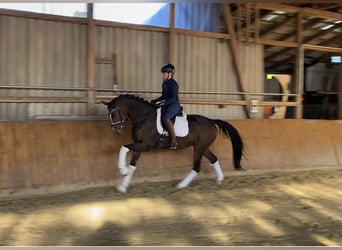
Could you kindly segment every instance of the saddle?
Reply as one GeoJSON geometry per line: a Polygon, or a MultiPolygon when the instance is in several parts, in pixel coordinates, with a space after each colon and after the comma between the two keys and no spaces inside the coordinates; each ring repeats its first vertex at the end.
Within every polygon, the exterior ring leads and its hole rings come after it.
{"type": "MultiPolygon", "coordinates": [[[[175,117],[171,119],[174,125],[175,133],[177,137],[184,137],[188,135],[189,129],[187,117],[186,113],[184,113],[181,109],[180,111],[175,117]]],[[[163,125],[161,120],[161,116],[162,112],[161,109],[163,108],[159,108],[155,111],[157,111],[156,125],[158,133],[161,135],[166,136],[168,136],[168,132],[166,128],[163,125]]]]}

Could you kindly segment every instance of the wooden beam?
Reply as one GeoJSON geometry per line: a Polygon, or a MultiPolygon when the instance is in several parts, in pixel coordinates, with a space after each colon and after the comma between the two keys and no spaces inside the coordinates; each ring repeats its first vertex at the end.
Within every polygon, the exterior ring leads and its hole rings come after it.
{"type": "MultiPolygon", "coordinates": [[[[50,97],[32,96],[28,97],[8,96],[0,96],[0,103],[87,103],[88,101],[86,97],[50,97]]],[[[250,102],[243,100],[239,100],[217,99],[205,99],[185,98],[181,98],[181,103],[185,104],[198,105],[221,105],[248,106],[250,102]]],[[[279,106],[279,107],[283,106],[292,107],[296,106],[295,102],[271,101],[260,101],[259,104],[261,106],[279,106]]],[[[118,96],[115,95],[111,95],[109,96],[96,96],[95,99],[96,104],[100,104],[104,99],[109,101],[118,96]]]]}
{"type": "Polygon", "coordinates": [[[276,30],[278,30],[282,28],[282,27],[291,23],[291,21],[292,23],[294,18],[293,16],[289,16],[291,17],[287,17],[284,21],[283,19],[283,22],[278,23],[274,25],[268,29],[262,32],[261,33],[261,37],[263,37],[272,32],[276,30]]]}
{"type": "Polygon", "coordinates": [[[304,48],[310,50],[326,52],[342,54],[342,48],[340,48],[330,47],[317,45],[303,44],[304,48]]]}
{"type": "MultiPolygon", "coordinates": [[[[335,26],[323,31],[318,31],[316,34],[306,38],[305,39],[303,42],[304,44],[309,42],[313,40],[318,37],[323,36],[330,33],[334,30],[340,28],[340,25],[342,28],[342,24],[339,24],[335,26]]],[[[265,60],[269,60],[271,58],[273,59],[279,56],[281,56],[289,49],[285,48],[278,51],[266,57],[265,60]]]]}
{"type": "Polygon", "coordinates": [[[185,99],[181,98],[180,100],[182,104],[186,104],[205,105],[227,105],[242,106],[246,106],[248,105],[248,101],[242,100],[229,100],[207,99],[195,99],[193,98],[189,99],[185,99]]]}
{"type": "Polygon", "coordinates": [[[295,71],[295,93],[297,94],[296,101],[297,105],[295,108],[295,118],[300,119],[302,118],[302,99],[304,84],[304,49],[302,45],[302,23],[303,13],[298,11],[297,15],[296,36],[297,34],[296,40],[298,44],[301,44],[296,49],[295,71]]]}
{"type": "Polygon", "coordinates": [[[323,19],[329,19],[342,20],[342,13],[335,12],[322,10],[310,8],[304,8],[303,10],[303,14],[306,16],[314,16],[319,17],[323,19]]]}
{"type": "Polygon", "coordinates": [[[0,103],[87,103],[89,98],[85,97],[51,97],[43,96],[45,97],[39,96],[21,96],[23,97],[17,96],[0,96],[0,103]]]}
{"type": "MultiPolygon", "coordinates": [[[[88,23],[87,28],[87,87],[90,88],[95,88],[96,84],[96,69],[95,42],[96,44],[95,38],[96,34],[95,25],[93,18],[93,3],[88,3],[87,19],[88,23]]],[[[88,115],[92,115],[96,113],[95,100],[96,92],[93,90],[89,90],[88,92],[87,90],[87,95],[88,99],[87,108],[88,115]]]]}
{"type": "MultiPolygon", "coordinates": [[[[318,23],[322,22],[321,21],[321,20],[317,18],[316,20],[316,18],[311,20],[310,20],[305,23],[303,27],[303,30],[306,30],[311,28],[318,23]]],[[[281,36],[276,39],[282,41],[284,40],[288,40],[296,35],[296,32],[292,32],[291,34],[284,34],[281,36]]],[[[293,25],[296,26],[296,24],[293,25]]],[[[285,50],[284,53],[286,53],[285,50]]],[[[268,47],[267,45],[266,48],[268,47]]]]}
{"type": "MultiPolygon", "coordinates": [[[[287,54],[288,48],[283,48],[278,51],[271,54],[266,57],[265,56],[265,61],[268,61],[272,59],[274,60],[280,56],[283,56],[286,52],[287,54]]],[[[292,42],[286,42],[289,44],[293,43],[292,44],[296,46],[291,46],[291,47],[297,48],[298,47],[298,43],[292,42]]],[[[290,47],[290,46],[286,46],[286,47],[290,47]]]]}
{"type": "MultiPolygon", "coordinates": [[[[336,35],[326,40],[325,40],[318,44],[317,45],[323,46],[327,46],[332,47],[330,46],[329,45],[336,43],[336,41],[341,41],[342,39],[342,33],[340,32],[338,33],[336,33],[336,35]]],[[[311,54],[310,50],[308,53],[305,54],[311,54]]]]}
{"type": "Polygon", "coordinates": [[[0,15],[11,16],[23,18],[35,19],[53,21],[63,22],[77,24],[87,24],[87,19],[82,17],[70,17],[57,15],[37,13],[32,12],[28,11],[15,10],[3,9],[0,8],[0,15]]]}
{"type": "MultiPolygon", "coordinates": [[[[256,25],[256,21],[257,22],[261,23],[261,19],[268,15],[269,15],[270,11],[265,11],[261,13],[261,11],[258,6],[258,3],[255,3],[254,6],[255,11],[256,15],[251,19],[251,25],[256,25]]],[[[243,23],[239,29],[241,31],[245,31],[247,27],[247,23],[243,23]]],[[[234,12],[238,12],[236,11],[235,10],[232,14],[233,21],[235,19],[237,21],[240,19],[237,17],[233,17],[234,12]]],[[[255,31],[260,31],[258,30],[257,30],[255,31]]],[[[237,13],[236,15],[238,15],[237,13]]]]}
{"type": "MultiPolygon", "coordinates": [[[[184,98],[186,99],[182,98],[180,100],[182,104],[199,105],[219,105],[240,106],[250,106],[249,101],[242,100],[238,100],[216,99],[206,99],[184,98]]],[[[286,101],[287,102],[281,101],[259,101],[258,105],[263,106],[272,106],[285,107],[294,107],[298,104],[296,102],[286,101]]],[[[112,100],[112,99],[117,96],[98,96],[97,99],[97,103],[100,103],[101,100],[108,100],[108,101],[112,100]]],[[[0,98],[0,104],[1,102],[1,96],[0,98]]]]}
{"type": "Polygon", "coordinates": [[[118,88],[117,73],[117,61],[116,54],[112,54],[112,60],[116,63],[112,64],[113,76],[113,89],[117,90],[118,88]]]}
{"type": "Polygon", "coordinates": [[[164,33],[168,32],[168,29],[163,27],[152,26],[148,25],[134,24],[124,23],[111,21],[99,20],[94,20],[95,25],[98,26],[108,27],[117,28],[127,29],[132,30],[145,31],[160,32],[164,33]]]}
{"type": "Polygon", "coordinates": [[[342,61],[339,65],[339,75],[337,84],[338,92],[338,115],[337,119],[338,119],[342,120],[342,61]]]}
{"type": "MultiPolygon", "coordinates": [[[[342,34],[337,34],[337,35],[329,39],[324,41],[318,45],[315,46],[303,44],[304,48],[308,50],[304,52],[306,57],[315,52],[315,51],[330,52],[337,53],[341,53],[341,49],[339,48],[332,47],[328,47],[328,45],[335,42],[335,41],[339,41],[342,37],[342,34]]],[[[268,67],[268,69],[276,69],[278,66],[286,64],[294,60],[292,55],[288,57],[287,58],[277,62],[268,67]]],[[[320,58],[317,58],[309,64],[304,65],[307,66],[313,65],[320,61],[320,58]]]]}
{"type": "Polygon", "coordinates": [[[325,19],[327,19],[342,20],[342,13],[335,12],[329,11],[321,10],[310,8],[305,7],[305,8],[287,5],[286,4],[268,3],[260,3],[259,6],[262,9],[266,9],[276,11],[283,11],[287,12],[294,13],[302,12],[304,16],[312,16],[319,17],[325,19]]]}
{"type": "Polygon", "coordinates": [[[245,38],[247,41],[247,43],[251,43],[251,39],[252,37],[251,32],[252,34],[252,29],[251,22],[252,24],[251,17],[252,19],[251,8],[251,3],[247,2],[246,4],[245,2],[245,7],[246,11],[245,16],[245,38]]]}
{"type": "Polygon", "coordinates": [[[271,3],[267,2],[269,3],[264,2],[266,3],[259,3],[259,8],[262,9],[270,10],[275,11],[283,11],[292,13],[296,13],[300,11],[301,9],[300,7],[292,6],[284,4],[271,3]]]}
{"type": "MultiPolygon", "coordinates": [[[[233,60],[233,64],[236,72],[240,91],[245,92],[245,80],[243,72],[242,72],[240,59],[238,51],[239,51],[239,47],[237,43],[237,40],[235,32],[233,25],[233,22],[229,7],[229,4],[222,4],[224,17],[226,25],[226,26],[231,37],[230,42],[230,46],[233,60]]],[[[249,101],[249,96],[248,94],[244,94],[243,96],[245,100],[249,101]]],[[[245,110],[247,117],[250,117],[249,112],[247,106],[245,110]]]]}
{"type": "Polygon", "coordinates": [[[212,38],[229,40],[232,37],[228,34],[221,33],[207,32],[191,30],[179,29],[175,29],[175,33],[181,35],[191,36],[208,38],[212,38]]]}
{"type": "Polygon", "coordinates": [[[169,57],[168,62],[174,64],[175,64],[176,60],[176,47],[175,49],[176,44],[175,37],[176,39],[175,24],[175,3],[169,3],[170,8],[169,19],[169,51],[168,55],[169,57]]]}
{"type": "MultiPolygon", "coordinates": [[[[294,42],[284,41],[273,40],[267,39],[259,38],[259,43],[266,45],[278,46],[290,48],[294,48],[298,46],[298,43],[294,42]]],[[[275,52],[275,57],[278,55],[280,55],[280,53],[279,52],[275,52]]],[[[264,59],[268,59],[267,60],[274,57],[270,56],[264,59]]],[[[285,53],[284,52],[283,50],[281,54],[285,53]]],[[[284,50],[286,50],[285,48],[284,50]]]]}
{"type": "Polygon", "coordinates": [[[260,10],[258,5],[256,2],[255,7],[255,15],[254,19],[255,33],[254,35],[255,43],[259,44],[257,43],[259,43],[259,39],[261,35],[260,34],[260,28],[261,26],[260,21],[261,23],[260,10]]]}
{"type": "MultiPolygon", "coordinates": [[[[160,27],[145,25],[129,24],[116,22],[99,20],[94,20],[94,22],[96,26],[100,26],[116,28],[130,29],[132,30],[147,31],[154,32],[169,33],[170,29],[168,28],[160,27]]],[[[230,35],[228,34],[219,33],[211,32],[207,32],[192,30],[188,30],[184,29],[174,28],[175,34],[179,34],[189,36],[194,36],[208,38],[229,39],[230,39],[230,35]]]]}

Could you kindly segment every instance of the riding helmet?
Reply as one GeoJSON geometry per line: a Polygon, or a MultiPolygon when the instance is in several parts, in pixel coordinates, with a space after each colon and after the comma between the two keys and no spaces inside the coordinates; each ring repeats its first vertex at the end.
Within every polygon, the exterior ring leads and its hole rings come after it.
{"type": "Polygon", "coordinates": [[[175,67],[171,64],[166,64],[162,66],[161,71],[163,73],[167,72],[168,73],[174,73],[175,71],[175,67]]]}

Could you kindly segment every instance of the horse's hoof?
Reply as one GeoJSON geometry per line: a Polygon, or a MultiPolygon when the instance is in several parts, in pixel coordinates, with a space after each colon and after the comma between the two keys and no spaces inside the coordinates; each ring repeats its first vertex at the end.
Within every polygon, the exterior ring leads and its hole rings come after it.
{"type": "Polygon", "coordinates": [[[218,185],[222,184],[222,183],[224,179],[225,178],[219,178],[221,179],[217,179],[217,184],[220,184],[218,185]]]}
{"type": "Polygon", "coordinates": [[[127,193],[127,188],[126,187],[122,185],[118,185],[117,188],[118,191],[122,193],[127,193]]]}
{"type": "Polygon", "coordinates": [[[177,184],[176,188],[179,189],[185,188],[186,186],[179,184],[177,184]]]}

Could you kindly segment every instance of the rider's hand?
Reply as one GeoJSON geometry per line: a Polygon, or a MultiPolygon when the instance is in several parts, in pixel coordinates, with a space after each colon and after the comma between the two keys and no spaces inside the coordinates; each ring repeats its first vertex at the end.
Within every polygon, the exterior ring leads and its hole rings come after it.
{"type": "Polygon", "coordinates": [[[155,101],[157,100],[152,100],[151,103],[153,105],[157,108],[159,108],[165,105],[165,100],[161,100],[155,101]]]}

